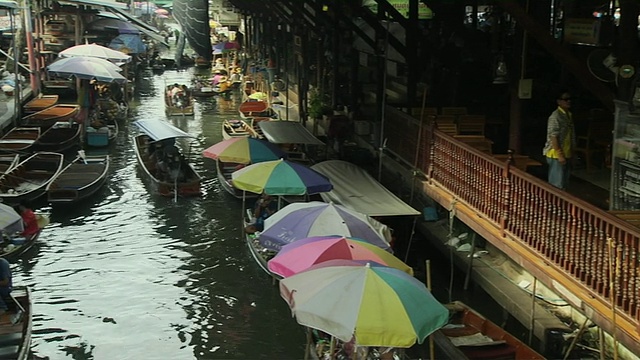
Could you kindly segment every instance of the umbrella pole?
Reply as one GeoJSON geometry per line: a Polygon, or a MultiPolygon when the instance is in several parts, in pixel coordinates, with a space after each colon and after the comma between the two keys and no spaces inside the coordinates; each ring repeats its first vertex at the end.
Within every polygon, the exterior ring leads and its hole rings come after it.
{"type": "MultiPolygon", "coordinates": [[[[426,276],[426,282],[427,288],[431,291],[432,284],[431,283],[431,275],[430,260],[426,260],[425,262],[426,276]]],[[[433,360],[435,359],[435,348],[433,335],[429,335],[429,349],[430,359],[433,360]]]]}
{"type": "Polygon", "coordinates": [[[331,336],[330,345],[330,360],[334,360],[335,358],[335,353],[334,355],[335,349],[335,340],[333,335],[331,336]]]}
{"type": "Polygon", "coordinates": [[[406,254],[405,252],[404,262],[407,262],[408,257],[412,242],[415,233],[415,229],[417,221],[417,215],[414,219],[408,246],[407,247],[406,254]]]}
{"type": "Polygon", "coordinates": [[[242,222],[241,231],[241,241],[245,235],[245,231],[244,226],[245,221],[244,215],[245,217],[246,191],[243,190],[242,202],[241,217],[242,222]]]}
{"type": "Polygon", "coordinates": [[[306,337],[307,343],[306,341],[305,351],[304,360],[308,360],[310,354],[311,348],[312,336],[311,332],[311,328],[307,327],[306,326],[307,331],[306,332],[306,337]]]}

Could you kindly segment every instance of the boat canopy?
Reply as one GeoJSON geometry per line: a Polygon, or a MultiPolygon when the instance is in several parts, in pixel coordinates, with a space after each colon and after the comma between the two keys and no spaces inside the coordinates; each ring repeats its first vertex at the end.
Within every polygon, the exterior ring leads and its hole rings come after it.
{"type": "Polygon", "coordinates": [[[416,210],[396,196],[376,180],[363,169],[349,162],[338,160],[329,160],[313,165],[311,168],[328,177],[333,185],[333,190],[320,194],[324,201],[342,205],[351,209],[370,216],[391,216],[420,215],[420,212],[416,210]]]}
{"type": "Polygon", "coordinates": [[[0,9],[14,9],[18,8],[18,6],[16,2],[14,1],[0,1],[0,9]]]}
{"type": "Polygon", "coordinates": [[[308,131],[301,123],[292,121],[260,121],[258,124],[268,141],[275,144],[296,144],[319,145],[324,145],[324,143],[308,131]]]}
{"type": "Polygon", "coordinates": [[[143,132],[150,137],[153,141],[159,141],[171,138],[195,138],[195,136],[191,135],[176,127],[164,121],[156,120],[139,120],[133,123],[143,132]]]}

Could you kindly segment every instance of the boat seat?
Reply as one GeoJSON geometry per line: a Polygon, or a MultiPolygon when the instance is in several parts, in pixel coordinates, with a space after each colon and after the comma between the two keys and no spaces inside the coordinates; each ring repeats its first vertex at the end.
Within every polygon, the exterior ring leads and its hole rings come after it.
{"type": "Polygon", "coordinates": [[[22,339],[22,334],[18,332],[13,333],[0,335],[0,348],[6,347],[10,345],[18,345],[21,343],[22,339]]]}
{"type": "Polygon", "coordinates": [[[17,345],[12,345],[14,346],[0,347],[0,360],[18,359],[17,358],[18,353],[21,348],[17,345]]]}

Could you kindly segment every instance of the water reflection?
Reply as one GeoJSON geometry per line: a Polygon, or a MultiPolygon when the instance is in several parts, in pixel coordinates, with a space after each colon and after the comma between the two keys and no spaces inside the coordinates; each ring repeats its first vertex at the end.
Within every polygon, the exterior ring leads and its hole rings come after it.
{"type": "Polygon", "coordinates": [[[195,116],[167,118],[164,113],[163,90],[166,82],[189,83],[192,72],[167,71],[161,76],[151,76],[137,84],[142,91],[131,107],[129,120],[122,124],[116,144],[108,149],[111,159],[110,179],[104,189],[79,206],[52,209],[41,203],[40,210],[51,211],[51,223],[33,250],[14,266],[15,283],[32,286],[34,299],[33,352],[40,357],[86,359],[291,359],[302,357],[305,338],[302,331],[292,318],[275,285],[257,268],[240,236],[241,203],[222,190],[216,179],[214,162],[199,155],[203,149],[221,140],[221,119],[237,116],[238,96],[228,100],[213,98],[197,100],[195,116]],[[196,136],[196,140],[186,144],[196,169],[203,174],[203,197],[194,199],[169,199],[149,195],[138,173],[132,140],[136,130],[132,122],[141,119],[164,119],[196,136]]]}

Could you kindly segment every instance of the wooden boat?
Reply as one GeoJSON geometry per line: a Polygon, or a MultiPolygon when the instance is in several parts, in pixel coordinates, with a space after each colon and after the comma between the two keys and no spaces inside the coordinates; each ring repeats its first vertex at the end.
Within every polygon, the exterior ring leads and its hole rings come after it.
{"type": "Polygon", "coordinates": [[[252,256],[260,268],[267,274],[275,279],[281,279],[282,277],[271,272],[268,268],[268,261],[275,256],[278,252],[264,248],[259,241],[259,236],[254,232],[247,231],[251,224],[252,214],[252,209],[246,209],[246,213],[243,222],[245,233],[245,239],[252,256]]]}
{"type": "Polygon", "coordinates": [[[20,162],[20,155],[18,154],[8,154],[6,155],[0,155],[0,176],[8,171],[9,171],[14,167],[20,162]]]}
{"type": "Polygon", "coordinates": [[[44,227],[49,224],[49,219],[48,215],[35,213],[38,224],[39,231],[34,234],[29,236],[13,235],[9,235],[3,239],[3,241],[0,245],[0,256],[11,262],[16,262],[24,254],[31,249],[39,237],[44,227]]]}
{"type": "Polygon", "coordinates": [[[51,127],[57,122],[62,121],[67,121],[77,114],[79,110],[79,105],[73,104],[57,104],[50,107],[26,116],[21,119],[21,125],[28,126],[51,127]]]}
{"type": "Polygon", "coordinates": [[[184,85],[178,85],[179,87],[188,89],[185,91],[174,92],[175,85],[171,85],[167,87],[165,93],[165,106],[167,115],[172,116],[187,116],[194,115],[194,104],[193,97],[190,90],[184,85]]]}
{"type": "Polygon", "coordinates": [[[211,68],[211,63],[210,61],[205,59],[204,57],[198,56],[194,61],[195,66],[198,68],[211,68]]]}
{"type": "Polygon", "coordinates": [[[443,357],[455,359],[545,359],[544,357],[499,326],[495,324],[461,302],[454,302],[445,306],[451,311],[450,323],[433,334],[437,349],[443,353],[443,357]]]}
{"type": "Polygon", "coordinates": [[[64,159],[64,155],[59,153],[45,152],[37,152],[21,162],[12,169],[0,177],[0,197],[6,204],[17,204],[23,201],[30,202],[44,195],[46,191],[47,186],[62,169],[64,159]]]}
{"type": "Polygon", "coordinates": [[[184,196],[193,196],[200,195],[200,188],[201,178],[192,165],[188,163],[182,154],[178,150],[177,155],[179,159],[173,170],[179,169],[182,173],[181,179],[177,181],[167,172],[158,167],[157,160],[150,156],[148,150],[153,141],[148,135],[138,135],[135,139],[135,149],[137,158],[143,173],[143,179],[148,183],[151,188],[152,192],[164,196],[175,196],[177,190],[177,195],[184,196]]]}
{"type": "Polygon", "coordinates": [[[36,142],[41,136],[41,127],[17,127],[12,129],[0,139],[0,153],[21,154],[25,154],[32,151],[36,142]]]}
{"type": "Polygon", "coordinates": [[[34,148],[39,151],[63,152],[81,145],[81,139],[82,127],[80,124],[67,121],[63,122],[58,122],[44,132],[36,141],[34,145],[34,148]]]}
{"type": "Polygon", "coordinates": [[[110,159],[108,155],[102,156],[79,156],[62,170],[48,185],[46,188],[48,202],[52,204],[68,204],[77,202],[87,198],[94,194],[105,184],[109,168],[110,159]]]}
{"type": "Polygon", "coordinates": [[[32,99],[23,106],[24,113],[34,113],[48,108],[52,106],[57,104],[60,95],[45,95],[41,94],[41,95],[32,99]]]}
{"type": "Polygon", "coordinates": [[[219,182],[224,189],[230,194],[237,198],[254,198],[258,197],[258,194],[247,192],[243,195],[243,191],[236,188],[231,184],[231,174],[237,170],[243,167],[244,165],[236,163],[226,163],[216,160],[217,175],[219,182]]]}
{"type": "Polygon", "coordinates": [[[251,137],[258,138],[258,135],[252,127],[244,121],[235,119],[223,120],[222,132],[222,136],[224,140],[229,139],[237,137],[251,137]]]}
{"type": "Polygon", "coordinates": [[[16,300],[9,300],[7,304],[9,308],[8,311],[0,315],[0,356],[4,359],[26,360],[31,358],[30,353],[32,333],[32,307],[31,294],[29,288],[25,286],[14,286],[11,294],[11,298],[16,300]]]}
{"type": "Polygon", "coordinates": [[[119,129],[118,121],[107,121],[106,125],[101,126],[97,128],[93,126],[88,127],[86,133],[86,145],[92,147],[107,147],[110,143],[116,139],[119,129]]]}
{"type": "Polygon", "coordinates": [[[217,92],[215,92],[213,87],[208,85],[204,80],[200,79],[194,81],[194,85],[192,89],[192,95],[195,97],[211,97],[217,95],[217,92]]]}
{"type": "Polygon", "coordinates": [[[261,117],[270,117],[274,115],[273,111],[270,107],[268,102],[264,101],[252,100],[248,100],[241,103],[238,109],[239,113],[242,118],[261,117]]]}

